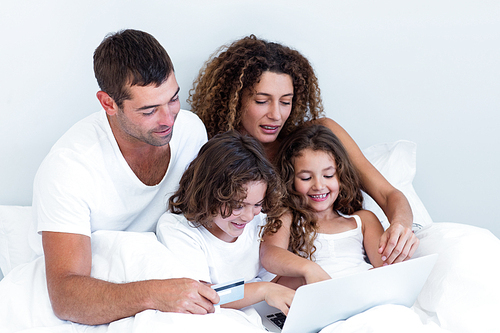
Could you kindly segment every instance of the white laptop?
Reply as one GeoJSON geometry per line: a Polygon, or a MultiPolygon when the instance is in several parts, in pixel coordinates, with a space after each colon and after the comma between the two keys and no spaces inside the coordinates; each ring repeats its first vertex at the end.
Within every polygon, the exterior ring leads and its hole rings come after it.
{"type": "Polygon", "coordinates": [[[317,332],[328,325],[339,320],[344,320],[354,315],[365,311],[375,306],[386,304],[396,304],[410,307],[414,304],[432,269],[437,259],[438,254],[433,254],[347,276],[302,286],[297,289],[286,320],[277,318],[285,316],[277,309],[268,305],[264,302],[253,305],[261,317],[264,325],[268,331],[274,332],[291,333],[298,332],[302,333],[317,332]],[[281,330],[276,323],[284,320],[284,325],[281,330]]]}

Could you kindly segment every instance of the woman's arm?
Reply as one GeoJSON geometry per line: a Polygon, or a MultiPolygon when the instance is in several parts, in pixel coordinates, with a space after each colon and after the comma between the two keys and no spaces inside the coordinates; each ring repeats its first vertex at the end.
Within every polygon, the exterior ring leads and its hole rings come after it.
{"type": "Polygon", "coordinates": [[[388,264],[402,261],[411,257],[418,246],[419,241],[411,230],[413,221],[413,215],[409,204],[405,196],[398,190],[391,185],[365,157],[355,142],[343,128],[330,118],[321,118],[317,122],[331,129],[340,139],[347,151],[353,163],[359,172],[366,192],[373,198],[382,209],[389,220],[390,226],[383,234],[380,239],[379,246],[379,252],[388,264]]]}
{"type": "MultiPolygon", "coordinates": [[[[322,281],[331,278],[319,265],[312,261],[294,254],[288,250],[288,246],[290,234],[291,214],[286,214],[281,219],[283,223],[281,227],[276,233],[265,235],[260,247],[260,256],[263,267],[270,272],[278,275],[284,277],[288,277],[303,278],[307,284],[322,281]]],[[[282,283],[280,278],[277,283],[282,283]]],[[[288,279],[283,278],[283,282],[288,279]]],[[[282,284],[289,285],[284,283],[282,284]]]]}

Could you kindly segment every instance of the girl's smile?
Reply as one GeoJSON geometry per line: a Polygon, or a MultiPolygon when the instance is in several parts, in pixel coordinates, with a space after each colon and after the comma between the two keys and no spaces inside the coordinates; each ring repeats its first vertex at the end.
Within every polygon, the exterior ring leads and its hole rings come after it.
{"type": "Polygon", "coordinates": [[[328,198],[329,194],[330,193],[323,193],[325,194],[313,195],[309,195],[310,198],[314,201],[320,202],[324,201],[328,198]]]}

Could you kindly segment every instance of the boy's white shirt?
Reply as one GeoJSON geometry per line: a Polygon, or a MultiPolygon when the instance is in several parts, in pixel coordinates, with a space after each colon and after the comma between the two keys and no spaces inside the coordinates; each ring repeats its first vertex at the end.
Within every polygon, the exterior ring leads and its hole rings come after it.
{"type": "Polygon", "coordinates": [[[232,244],[221,240],[209,232],[206,228],[201,226],[197,228],[191,226],[188,220],[182,215],[169,213],[165,213],[159,220],[156,232],[158,238],[186,267],[188,271],[192,273],[191,278],[212,283],[223,283],[242,278],[247,282],[251,282],[272,279],[273,275],[265,271],[261,266],[259,257],[260,239],[259,234],[260,228],[265,222],[265,214],[261,213],[245,226],[243,233],[232,244]]]}

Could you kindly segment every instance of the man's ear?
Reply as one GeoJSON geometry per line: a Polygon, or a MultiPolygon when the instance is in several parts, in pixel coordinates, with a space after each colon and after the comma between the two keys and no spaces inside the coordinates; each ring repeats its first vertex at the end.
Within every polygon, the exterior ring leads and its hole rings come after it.
{"type": "Polygon", "coordinates": [[[98,91],[96,94],[97,98],[104,109],[108,115],[112,116],[116,114],[118,110],[118,107],[114,100],[107,93],[103,91],[98,91]]]}

